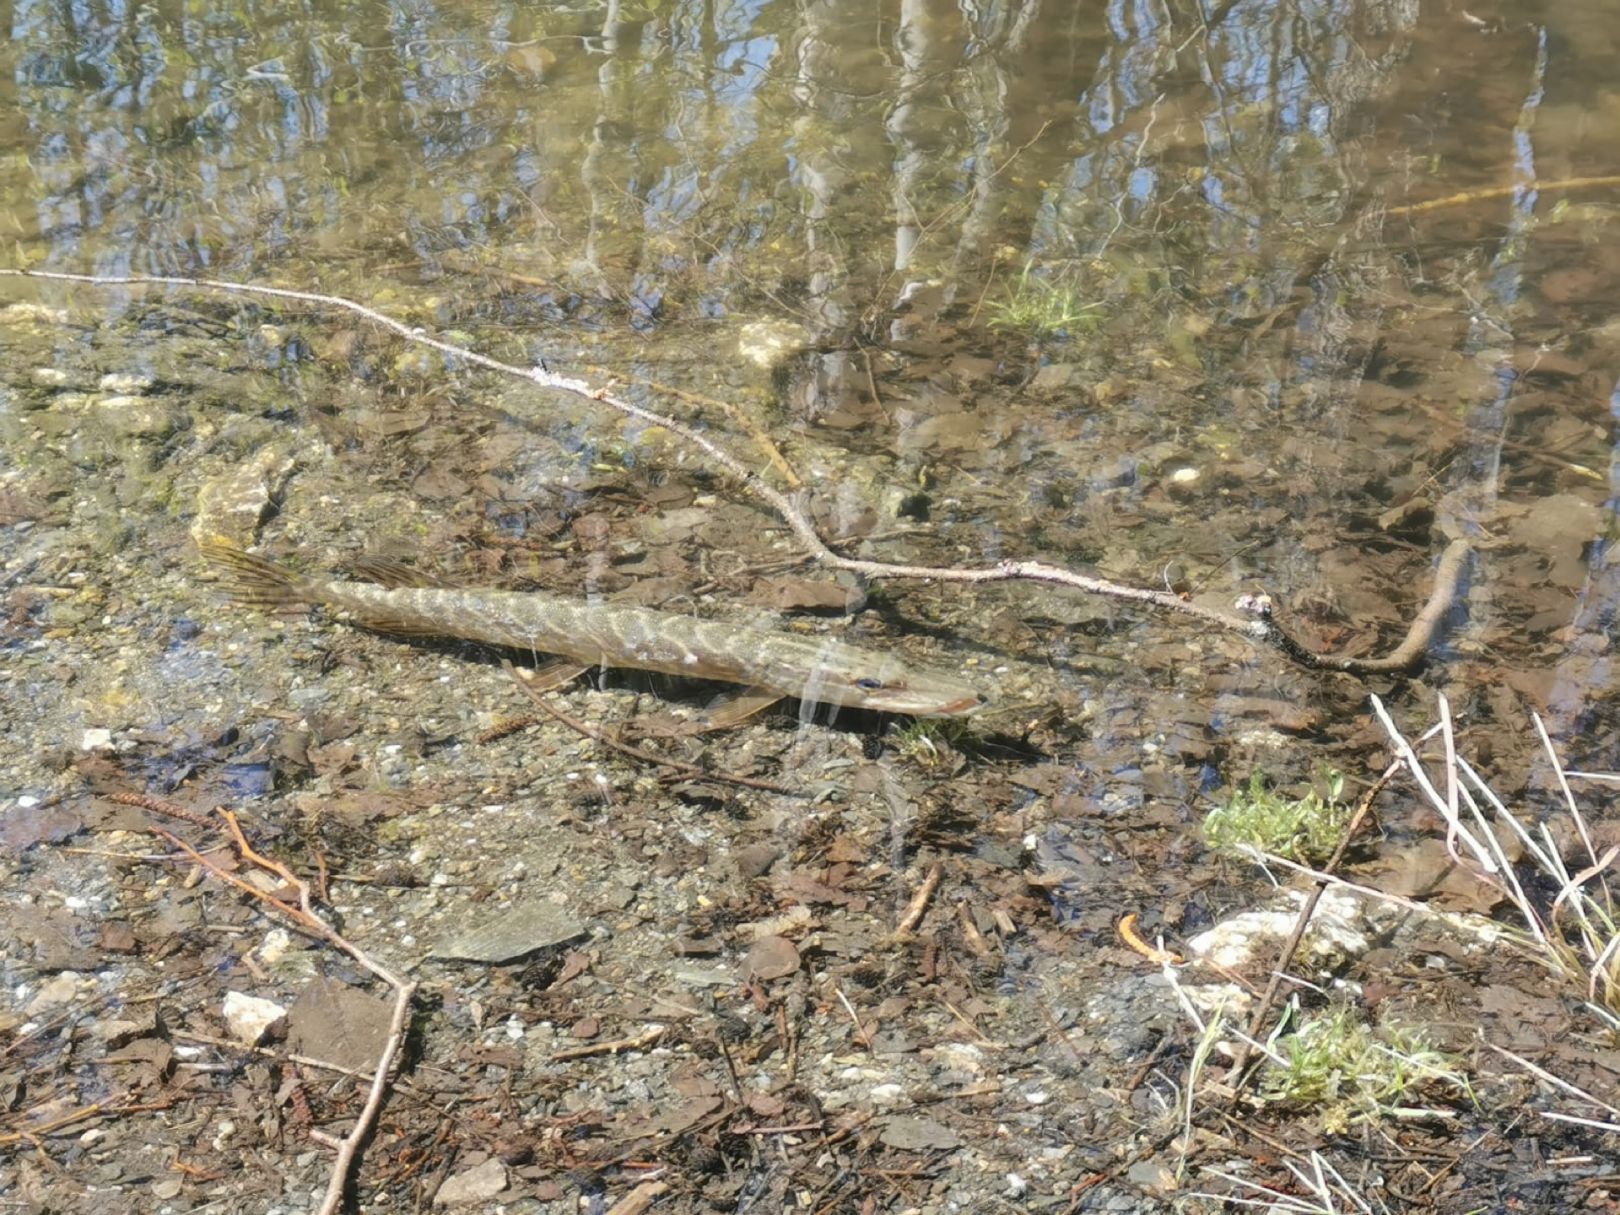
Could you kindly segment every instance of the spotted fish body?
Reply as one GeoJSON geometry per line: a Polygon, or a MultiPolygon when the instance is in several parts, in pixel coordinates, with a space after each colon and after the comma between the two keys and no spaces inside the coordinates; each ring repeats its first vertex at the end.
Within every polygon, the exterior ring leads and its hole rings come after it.
{"type": "Polygon", "coordinates": [[[319,604],[343,611],[364,626],[399,635],[453,637],[560,657],[585,666],[637,669],[735,683],[806,701],[923,717],[959,716],[978,710],[987,700],[975,688],[952,675],[912,667],[897,658],[825,638],[789,633],[745,623],[700,619],[644,607],[592,603],[540,593],[424,586],[387,586],[366,582],[328,580],[296,573],[221,542],[200,543],[201,554],[228,579],[235,599],[256,604],[319,604]]]}

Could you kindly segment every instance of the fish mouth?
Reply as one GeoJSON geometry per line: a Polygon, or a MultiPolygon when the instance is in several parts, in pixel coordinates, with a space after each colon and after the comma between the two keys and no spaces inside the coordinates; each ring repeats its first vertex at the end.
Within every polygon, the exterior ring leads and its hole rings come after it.
{"type": "Polygon", "coordinates": [[[975,691],[967,691],[948,698],[941,696],[926,697],[914,696],[882,703],[869,702],[867,707],[883,712],[918,717],[954,717],[965,716],[976,712],[988,705],[989,697],[975,691]]]}

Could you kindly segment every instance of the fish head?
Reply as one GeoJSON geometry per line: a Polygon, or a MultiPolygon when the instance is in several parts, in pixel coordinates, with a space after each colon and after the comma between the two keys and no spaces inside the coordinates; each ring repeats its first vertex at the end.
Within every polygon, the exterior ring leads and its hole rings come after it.
{"type": "Polygon", "coordinates": [[[988,698],[972,685],[950,673],[911,667],[893,659],[857,664],[840,663],[835,669],[819,668],[803,698],[881,713],[925,717],[954,717],[972,713],[988,704],[988,698]]]}

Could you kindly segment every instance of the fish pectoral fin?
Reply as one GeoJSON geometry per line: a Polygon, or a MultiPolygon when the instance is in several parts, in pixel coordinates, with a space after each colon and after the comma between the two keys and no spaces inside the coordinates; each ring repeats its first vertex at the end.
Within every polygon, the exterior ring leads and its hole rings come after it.
{"type": "Polygon", "coordinates": [[[719,698],[710,705],[692,732],[702,732],[732,728],[765,710],[782,699],[781,693],[758,687],[751,687],[719,698]]]}
{"type": "Polygon", "coordinates": [[[590,665],[559,658],[545,663],[527,672],[514,672],[528,691],[536,693],[545,693],[564,686],[573,681],[590,669],[590,665]]]}
{"type": "Polygon", "coordinates": [[[731,728],[761,712],[782,699],[782,694],[759,688],[749,688],[717,698],[700,717],[694,720],[680,718],[662,712],[639,716],[632,723],[636,737],[671,739],[688,737],[731,728]]]}

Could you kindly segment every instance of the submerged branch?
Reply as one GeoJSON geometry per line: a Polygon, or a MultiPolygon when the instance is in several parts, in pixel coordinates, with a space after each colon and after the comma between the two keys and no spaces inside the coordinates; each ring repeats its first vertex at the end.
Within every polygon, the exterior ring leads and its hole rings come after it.
{"type": "MultiPolygon", "coordinates": [[[[353,300],[330,294],[179,276],[93,275],[0,268],[0,276],[81,283],[96,286],[166,286],[269,298],[343,310],[358,315],[412,343],[431,348],[455,360],[604,405],[628,417],[667,430],[735,477],[749,494],[775,512],[786,523],[806,556],[819,565],[873,577],[956,583],[1031,582],[1057,586],[1164,609],[1272,646],[1303,666],[1355,674],[1398,672],[1417,666],[1458,590],[1470,547],[1465,540],[1453,540],[1441,558],[1428,602],[1413,622],[1403,643],[1384,658],[1342,658],[1315,653],[1299,643],[1266,613],[1250,619],[1197,604],[1169,592],[1116,583],[1040,561],[1007,559],[994,565],[968,568],[921,566],[847,557],[831,548],[808,517],[805,494],[784,492],[762,479],[746,462],[690,425],[617,396],[609,386],[557,374],[543,366],[521,367],[443,340],[353,300]]],[[[764,451],[773,464],[780,459],[769,446],[764,451]]]]}

